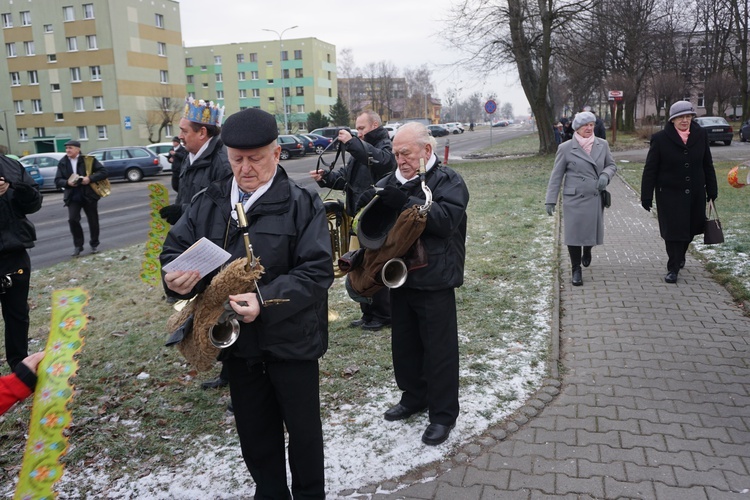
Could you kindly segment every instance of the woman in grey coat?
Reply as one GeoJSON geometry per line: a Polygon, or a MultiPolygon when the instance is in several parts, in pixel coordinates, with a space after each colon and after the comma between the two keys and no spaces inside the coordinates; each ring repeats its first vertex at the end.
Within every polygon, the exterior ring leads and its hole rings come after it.
{"type": "Polygon", "coordinates": [[[616,167],[607,142],[594,136],[595,116],[592,112],[582,112],[575,115],[573,122],[574,135],[572,140],[563,143],[558,148],[546,195],[546,210],[549,215],[553,215],[559,192],[564,178],[563,193],[564,242],[568,247],[572,269],[572,285],[577,286],[583,285],[581,265],[587,268],[591,261],[591,247],[603,244],[604,234],[602,192],[616,172],[616,167]]]}

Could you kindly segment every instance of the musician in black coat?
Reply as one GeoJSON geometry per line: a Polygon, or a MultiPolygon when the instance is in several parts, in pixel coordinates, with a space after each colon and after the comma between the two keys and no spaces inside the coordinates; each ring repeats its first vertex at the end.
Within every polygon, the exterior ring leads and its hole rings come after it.
{"type": "MultiPolygon", "coordinates": [[[[383,190],[378,192],[383,204],[401,211],[426,202],[418,175],[419,160],[424,159],[426,166],[426,184],[432,192],[433,201],[421,239],[427,254],[427,266],[409,272],[405,285],[390,290],[392,322],[392,352],[395,378],[398,386],[403,392],[399,403],[385,412],[384,419],[391,421],[404,419],[427,408],[430,422],[422,437],[424,444],[438,445],[448,438],[459,414],[458,390],[459,382],[458,336],[455,291],[463,282],[467,220],[466,211],[469,199],[469,192],[461,176],[449,167],[441,165],[434,151],[434,140],[424,125],[412,121],[399,128],[394,139],[394,148],[398,169],[377,183],[383,190]]],[[[360,203],[366,203],[374,194],[374,190],[364,195],[360,203]]]]}
{"type": "Polygon", "coordinates": [[[694,236],[704,232],[707,200],[715,200],[719,192],[707,135],[700,126],[691,121],[696,112],[689,101],[678,101],[670,107],[670,118],[664,129],[652,136],[642,176],[641,191],[641,202],[644,209],[651,211],[655,191],[660,233],[665,242],[668,259],[665,283],[676,283],[679,271],[685,264],[686,252],[694,236]]]}

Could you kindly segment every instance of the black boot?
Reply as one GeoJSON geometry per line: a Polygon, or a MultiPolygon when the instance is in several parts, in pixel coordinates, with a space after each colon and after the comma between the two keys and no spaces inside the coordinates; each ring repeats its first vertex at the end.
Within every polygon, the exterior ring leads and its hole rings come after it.
{"type": "Polygon", "coordinates": [[[580,266],[577,266],[572,268],[572,284],[575,286],[580,286],[583,284],[582,277],[582,271],[580,266]]]}
{"type": "Polygon", "coordinates": [[[593,247],[588,246],[584,246],[583,249],[582,257],[581,262],[583,266],[584,267],[588,267],[591,263],[592,258],[591,253],[591,248],[593,247]]]}

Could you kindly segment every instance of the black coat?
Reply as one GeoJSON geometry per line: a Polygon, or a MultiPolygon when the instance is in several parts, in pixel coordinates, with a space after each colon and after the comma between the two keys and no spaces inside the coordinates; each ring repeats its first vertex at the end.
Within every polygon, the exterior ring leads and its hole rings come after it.
{"type": "Polygon", "coordinates": [[[652,136],[642,178],[641,193],[642,202],[651,204],[655,191],[660,232],[663,239],[667,241],[691,241],[695,235],[703,233],[706,219],[706,198],[715,199],[717,196],[717,182],[707,135],[697,123],[691,123],[688,141],[685,145],[670,121],[662,131],[658,132],[652,136]]]}
{"type": "Polygon", "coordinates": [[[167,157],[171,164],[171,184],[174,191],[178,193],[179,187],[179,178],[183,161],[184,161],[188,154],[184,146],[180,145],[177,150],[173,149],[169,152],[167,157]]]}
{"type": "Polygon", "coordinates": [[[186,154],[180,167],[178,192],[175,203],[181,205],[183,213],[194,196],[213,182],[222,179],[231,173],[231,169],[228,159],[226,150],[220,136],[215,136],[210,139],[209,144],[204,152],[190,164],[189,155],[186,154]]]}
{"type": "Polygon", "coordinates": [[[3,196],[0,196],[0,254],[9,253],[33,247],[36,239],[35,227],[32,222],[27,219],[26,215],[37,211],[41,208],[42,200],[38,185],[19,162],[0,154],[0,174],[10,186],[3,196]]]}
{"type": "Polygon", "coordinates": [[[392,144],[387,131],[382,126],[373,130],[364,136],[364,141],[354,136],[346,145],[346,150],[351,156],[346,166],[334,171],[329,171],[323,175],[322,180],[318,182],[319,186],[345,191],[346,212],[351,216],[355,215],[357,202],[360,196],[371,187],[380,179],[396,168],[396,161],[392,151],[392,144]]]}
{"type": "MultiPolygon", "coordinates": [[[[323,203],[319,196],[295,184],[281,167],[278,167],[272,186],[251,207],[247,214],[250,242],[265,271],[258,285],[264,299],[291,299],[287,302],[262,308],[259,316],[253,323],[241,323],[241,332],[238,341],[232,346],[222,351],[222,358],[233,356],[256,359],[266,355],[285,360],[314,360],[326,353],[328,342],[328,289],[333,281],[330,237],[323,203]]],[[[234,259],[246,256],[244,241],[235,221],[229,216],[232,209],[230,200],[231,176],[227,176],[197,195],[183,216],[171,229],[164,243],[160,258],[162,266],[173,260],[201,237],[205,237],[231,253],[234,259]]],[[[191,294],[183,297],[164,287],[168,295],[186,299],[205,289],[215,273],[202,279],[191,294]]]]}
{"type": "MultiPolygon", "coordinates": [[[[73,188],[67,184],[68,180],[73,173],[72,165],[68,156],[64,156],[59,162],[55,178],[55,183],[56,187],[64,189],[63,200],[66,207],[72,199],[76,199],[81,203],[92,203],[98,201],[101,197],[88,185],[79,185],[73,188]]],[[[109,176],[106,168],[95,158],[93,157],[92,172],[89,178],[91,182],[97,182],[105,179],[109,176]]],[[[76,173],[81,176],[86,176],[85,159],[86,155],[79,154],[76,169],[76,173]]]]}

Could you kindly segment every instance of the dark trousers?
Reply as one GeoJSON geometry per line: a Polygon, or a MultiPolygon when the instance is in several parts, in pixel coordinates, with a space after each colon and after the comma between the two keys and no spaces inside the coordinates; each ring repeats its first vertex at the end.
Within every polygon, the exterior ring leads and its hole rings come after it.
{"type": "Polygon", "coordinates": [[[398,386],[403,392],[400,403],[411,410],[428,406],[430,422],[445,425],[454,425],[459,413],[458,391],[459,383],[459,360],[455,295],[454,289],[430,291],[396,288],[391,290],[392,332],[392,353],[395,378],[398,386]]]}
{"type": "Polygon", "coordinates": [[[291,499],[287,484],[284,431],[285,426],[289,436],[288,454],[292,480],[292,494],[294,499],[325,499],[323,438],[320,414],[318,361],[284,361],[249,364],[245,359],[231,358],[223,362],[228,367],[231,397],[243,458],[256,484],[255,499],[291,499]]]}
{"type": "Polygon", "coordinates": [[[362,318],[367,322],[374,320],[380,321],[385,324],[391,324],[390,293],[390,289],[385,286],[372,296],[372,304],[361,302],[360,306],[362,313],[362,318]]]}
{"type": "Polygon", "coordinates": [[[574,269],[581,266],[582,258],[582,250],[583,254],[590,255],[592,247],[590,246],[586,246],[582,247],[578,246],[572,246],[568,245],[568,250],[570,258],[571,263],[571,267],[574,269]]]}
{"type": "Polygon", "coordinates": [[[81,209],[86,215],[90,233],[90,244],[93,248],[99,245],[99,234],[98,201],[88,201],[83,203],[70,201],[68,205],[68,220],[71,233],[73,237],[75,247],[80,248],[84,246],[84,235],[81,223],[81,209]]]}
{"type": "Polygon", "coordinates": [[[5,329],[6,359],[12,371],[28,354],[29,309],[28,298],[30,279],[30,259],[26,250],[0,255],[0,276],[10,275],[11,286],[4,289],[4,293],[0,293],[0,303],[5,329]]]}
{"type": "Polygon", "coordinates": [[[690,241],[671,241],[665,241],[666,250],[668,256],[667,271],[672,272],[679,273],[681,262],[685,261],[686,253],[690,243],[690,241]]]}

